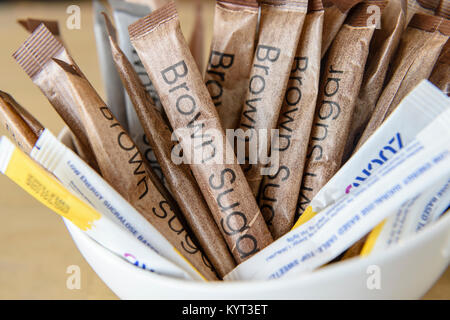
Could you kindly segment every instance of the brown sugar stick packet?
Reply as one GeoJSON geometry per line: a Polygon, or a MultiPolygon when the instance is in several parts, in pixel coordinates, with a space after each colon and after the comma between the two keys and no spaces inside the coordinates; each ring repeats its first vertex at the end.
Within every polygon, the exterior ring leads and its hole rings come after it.
{"type": "MultiPolygon", "coordinates": [[[[38,139],[45,128],[39,121],[24,108],[20,104],[16,102],[12,96],[4,92],[0,91],[0,121],[4,123],[7,129],[15,140],[20,148],[26,153],[29,154],[38,139]]],[[[62,131],[66,137],[70,139],[71,148],[76,150],[76,146],[74,142],[74,134],[65,126],[62,131]]]]}
{"type": "Polygon", "coordinates": [[[242,171],[234,156],[233,149],[226,138],[213,103],[181,31],[178,16],[174,2],[170,3],[135,23],[129,26],[130,38],[159,94],[164,108],[174,131],[180,141],[184,157],[189,163],[201,191],[237,263],[244,261],[273,241],[242,171]],[[224,162],[224,155],[228,158],[224,162]]]}
{"type": "Polygon", "coordinates": [[[224,129],[236,129],[239,125],[241,117],[241,113],[247,89],[254,53],[256,38],[256,30],[258,19],[258,4],[257,0],[250,0],[246,1],[238,0],[217,0],[215,8],[213,34],[212,42],[204,80],[215,106],[224,129]]]}
{"type": "MultiPolygon", "coordinates": [[[[136,71],[139,75],[147,90],[158,108],[162,109],[160,103],[159,98],[154,87],[149,78],[138,56],[130,42],[128,32],[128,25],[147,15],[151,12],[150,7],[146,4],[140,4],[127,2],[123,0],[108,0],[110,5],[114,19],[117,32],[117,36],[120,47],[132,64],[136,71]]],[[[160,180],[164,182],[165,180],[160,167],[156,159],[153,151],[149,146],[148,141],[130,98],[124,91],[125,99],[125,104],[128,132],[131,137],[138,147],[140,151],[145,157],[145,159],[149,164],[160,180]]]]}
{"type": "MultiPolygon", "coordinates": [[[[450,43],[448,40],[440,55],[430,76],[429,80],[445,93],[450,96],[450,43]]],[[[450,14],[450,0],[441,0],[439,7],[436,13],[436,15],[449,18],[450,14]]]]}
{"type": "Polygon", "coordinates": [[[57,94],[64,97],[72,102],[70,107],[76,109],[87,135],[98,162],[101,174],[107,182],[111,185],[153,225],[207,280],[216,280],[217,278],[209,262],[188,234],[184,226],[177,217],[173,203],[167,198],[161,194],[160,190],[149,177],[151,171],[144,161],[142,156],[134,143],[87,80],[79,72],[76,66],[56,58],[64,48],[60,42],[44,27],[40,37],[48,40],[36,42],[34,46],[22,48],[21,61],[28,61],[27,69],[47,74],[49,85],[54,83],[56,79],[59,83],[57,94]]]}
{"type": "Polygon", "coordinates": [[[439,6],[440,0],[407,0],[407,9],[406,22],[406,26],[408,26],[411,20],[416,13],[420,13],[424,14],[433,15],[435,14],[435,12],[439,6]]]}
{"type": "Polygon", "coordinates": [[[333,40],[339,31],[345,20],[350,10],[356,5],[363,0],[323,0],[324,12],[324,18],[322,39],[321,46],[321,57],[323,57],[329,48],[333,40]]]}
{"type": "Polygon", "coordinates": [[[402,34],[405,28],[406,14],[406,0],[389,0],[381,18],[380,29],[376,29],[370,45],[369,53],[363,79],[355,107],[348,136],[343,158],[343,164],[351,156],[352,152],[368,122],[377,102],[379,96],[382,91],[388,68],[398,46],[402,34]]]}
{"type": "MultiPolygon", "coordinates": [[[[245,161],[244,172],[253,194],[256,198],[263,176],[261,171],[265,164],[263,159],[267,159],[272,139],[272,129],[276,129],[277,122],[282,104],[299,39],[306,14],[308,1],[261,1],[261,12],[259,30],[259,37],[253,61],[248,88],[241,116],[240,127],[246,134],[245,140],[237,138],[245,143],[245,153],[250,159],[245,161]],[[253,145],[259,145],[256,152],[251,151],[253,145]],[[260,129],[266,130],[266,134],[260,133],[260,129]]],[[[239,159],[242,164],[244,159],[239,159]]]]}
{"type": "Polygon", "coordinates": [[[44,94],[57,112],[69,127],[77,138],[77,148],[80,152],[81,157],[94,169],[98,171],[98,164],[91,148],[84,128],[77,111],[72,108],[75,104],[72,98],[64,95],[65,84],[50,76],[50,72],[43,72],[42,68],[39,68],[39,64],[42,64],[42,59],[46,54],[50,54],[59,59],[72,64],[73,61],[69,54],[58,39],[50,31],[44,24],[40,24],[33,32],[19,49],[12,55],[28,75],[44,94]],[[39,46],[46,47],[48,52],[42,51],[38,52],[34,50],[39,46]]]}
{"type": "Polygon", "coordinates": [[[379,6],[381,12],[388,1],[373,1],[367,0],[357,5],[351,12],[331,45],[321,78],[320,82],[316,108],[316,112],[312,127],[303,179],[297,206],[299,215],[305,210],[310,201],[337,171],[340,167],[347,136],[349,131],[351,119],[356,100],[362,80],[364,68],[368,54],[370,42],[376,26],[367,22],[372,13],[368,13],[368,7],[374,5],[379,6]]]}
{"type": "Polygon", "coordinates": [[[25,153],[29,154],[38,138],[40,134],[44,129],[42,125],[36,120],[7,93],[0,90],[0,121],[5,127],[19,146],[25,153]],[[21,112],[25,112],[26,113],[25,117],[22,117],[21,112]]]}
{"type": "Polygon", "coordinates": [[[52,34],[59,38],[60,37],[59,26],[57,21],[53,20],[42,20],[29,18],[27,19],[20,19],[16,21],[21,25],[30,33],[31,33],[42,23],[49,29],[52,34]]]}
{"type": "Polygon", "coordinates": [[[235,262],[229,251],[224,239],[210,212],[208,207],[188,165],[184,164],[176,165],[171,158],[172,150],[175,144],[171,139],[172,133],[146,91],[137,73],[118,45],[115,35],[115,30],[107,16],[104,14],[110,41],[113,58],[118,72],[141,121],[146,135],[166,178],[167,183],[185,218],[187,223],[207,256],[221,277],[225,275],[235,267],[235,262]]]}
{"type": "Polygon", "coordinates": [[[415,14],[407,29],[403,35],[392,66],[392,74],[379,99],[372,115],[355,149],[358,150],[364,143],[376,130],[397,106],[400,102],[420,81],[429,77],[436,62],[440,54],[450,35],[450,20],[443,17],[420,14],[415,14]]]}
{"type": "MultiPolygon", "coordinates": [[[[77,153],[85,162],[90,163],[93,168],[98,171],[98,166],[92,152],[84,147],[78,138],[65,126],[62,130],[67,131],[66,136],[70,137],[73,148],[77,153]]],[[[26,21],[28,23],[26,29],[31,33],[38,27],[40,23],[44,23],[45,26],[48,27],[51,32],[55,37],[61,41],[58,25],[57,21],[43,21],[36,19],[28,19],[26,20],[18,20],[19,24],[24,24],[22,23],[26,21]]],[[[39,137],[44,128],[34,116],[33,116],[24,108],[19,104],[15,104],[16,109],[24,120],[35,133],[39,137]]]]}
{"type": "Polygon", "coordinates": [[[261,185],[261,191],[259,197],[259,207],[275,240],[290,231],[293,225],[297,201],[300,188],[310,133],[314,117],[320,72],[321,49],[320,42],[322,31],[324,13],[321,0],[314,0],[309,2],[308,12],[306,16],[290,75],[277,126],[280,135],[279,158],[279,169],[276,174],[265,176],[261,185]]]}
{"type": "MultiPolygon", "coordinates": [[[[349,248],[345,253],[341,259],[341,260],[345,260],[356,256],[359,255],[367,239],[367,235],[366,235],[349,248]]],[[[363,132],[368,135],[367,137],[364,137],[364,135],[358,144],[356,149],[355,150],[359,149],[362,144],[367,140],[369,136],[369,132],[363,132]]],[[[424,66],[425,70],[424,71],[428,73],[431,67],[425,64],[424,66]]],[[[417,67],[415,68],[410,64],[408,64],[413,71],[413,73],[416,68],[417,71],[417,67]]],[[[411,48],[411,50],[420,50],[420,48],[415,47],[417,48],[411,48]]],[[[406,59],[406,55],[399,53],[402,57],[406,59]]],[[[421,75],[418,82],[423,79],[421,75]]],[[[398,62],[400,60],[396,60],[398,64],[402,61],[398,62]]],[[[412,42],[410,44],[416,40],[411,39],[412,42]]],[[[418,63],[423,63],[423,61],[419,61],[418,63]]],[[[411,86],[410,89],[411,89],[415,86],[411,86]]],[[[400,49],[399,50],[399,52],[403,52],[400,49]]],[[[435,67],[438,66],[436,62],[435,67]]],[[[449,77],[448,73],[447,75],[447,79],[449,77]]],[[[441,13],[437,11],[437,13],[439,13],[440,14],[441,13]]],[[[447,67],[447,72],[448,70],[448,65],[447,67]]],[[[405,33],[405,37],[407,37],[406,35],[405,33]]],[[[431,58],[432,60],[435,58],[431,58]]],[[[378,109],[378,105],[377,103],[377,107],[378,109]]],[[[423,44],[423,42],[420,43],[423,44]]],[[[414,77],[414,75],[411,76],[414,77]]],[[[408,81],[407,78],[406,81],[408,81]]]]}
{"type": "MultiPolygon", "coordinates": [[[[27,19],[20,19],[16,21],[25,28],[30,34],[34,32],[40,25],[40,24],[44,24],[46,28],[50,31],[53,36],[64,45],[64,42],[61,35],[58,22],[57,20],[46,20],[29,18],[27,19]]],[[[68,59],[71,59],[70,63],[76,65],[75,61],[74,61],[71,56],[69,51],[68,54],[68,59]]]]}
{"type": "Polygon", "coordinates": [[[429,80],[450,97],[450,43],[448,40],[438,59],[433,70],[429,80]]]}
{"type": "Polygon", "coordinates": [[[89,135],[91,144],[98,159],[102,159],[99,163],[103,177],[152,224],[162,235],[168,239],[181,254],[208,280],[213,280],[217,279],[209,263],[198,248],[196,247],[164,196],[159,191],[148,177],[147,168],[143,159],[135,144],[117,121],[104,103],[86,79],[80,76],[76,69],[62,61],[55,59],[52,61],[58,64],[64,73],[71,90],[70,94],[77,100],[85,124],[89,135]]]}
{"type": "Polygon", "coordinates": [[[9,108],[13,108],[23,120],[33,133],[34,133],[38,138],[44,129],[45,129],[43,125],[32,115],[13,98],[13,97],[6,93],[0,91],[2,100],[9,105],[9,108]]]}
{"type": "MultiPolygon", "coordinates": [[[[17,22],[25,28],[29,33],[33,33],[42,22],[46,27],[57,39],[63,43],[60,32],[58,21],[54,20],[42,20],[38,19],[28,18],[29,19],[17,20],[17,22]]],[[[81,158],[87,162],[90,161],[88,157],[92,158],[93,154],[89,151],[84,153],[85,148],[77,137],[68,129],[70,131],[66,135],[70,136],[72,140],[75,150],[81,158]]],[[[31,119],[30,122],[37,121],[34,117],[29,114],[28,111],[23,108],[20,111],[23,118],[31,119]]],[[[76,64],[72,59],[71,64],[76,64]]],[[[90,160],[95,162],[95,158],[90,160]]],[[[17,105],[18,108],[21,108],[20,105],[17,105]]],[[[68,59],[71,59],[70,54],[68,59]]],[[[94,166],[97,166],[96,161],[94,166]]]]}
{"type": "Polygon", "coordinates": [[[200,73],[202,73],[204,66],[204,36],[203,13],[203,4],[202,0],[196,0],[195,7],[195,16],[194,25],[189,42],[189,47],[199,69],[200,73]]]}

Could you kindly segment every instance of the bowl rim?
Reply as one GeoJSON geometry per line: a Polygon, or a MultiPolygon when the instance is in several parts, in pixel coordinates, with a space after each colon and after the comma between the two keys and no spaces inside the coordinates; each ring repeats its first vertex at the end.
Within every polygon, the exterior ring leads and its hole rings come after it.
{"type": "Polygon", "coordinates": [[[450,261],[450,208],[436,221],[405,241],[399,243],[386,250],[364,257],[359,256],[343,261],[322,267],[312,271],[300,274],[296,277],[290,277],[275,279],[269,281],[263,280],[221,281],[214,281],[206,282],[191,280],[172,278],[168,276],[161,275],[144,270],[128,262],[102,246],[80,230],[68,221],[63,218],[70,235],[85,259],[103,281],[108,285],[102,277],[88,261],[79,245],[78,240],[89,243],[91,251],[97,251],[100,255],[104,255],[118,267],[123,268],[134,273],[134,276],[156,284],[161,283],[162,285],[175,287],[183,284],[184,288],[193,290],[223,287],[238,289],[239,287],[246,286],[250,284],[256,289],[266,287],[268,282],[272,283],[270,288],[283,287],[294,282],[297,284],[300,282],[305,283],[327,277],[331,274],[342,273],[342,270],[349,270],[373,264],[379,264],[383,261],[389,260],[398,255],[403,251],[411,250],[423,241],[434,236],[436,237],[442,233],[447,232],[447,240],[445,244],[446,248],[437,248],[444,255],[442,250],[446,250],[447,266],[450,261]]]}

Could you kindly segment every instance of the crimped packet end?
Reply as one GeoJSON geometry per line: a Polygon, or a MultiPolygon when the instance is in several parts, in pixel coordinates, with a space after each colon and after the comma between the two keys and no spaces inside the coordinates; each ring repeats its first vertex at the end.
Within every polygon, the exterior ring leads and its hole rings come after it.
{"type": "Polygon", "coordinates": [[[433,16],[425,14],[417,13],[413,17],[408,26],[414,28],[415,28],[429,32],[434,32],[438,31],[446,36],[450,36],[450,20],[444,18],[439,16],[433,16]]]}
{"type": "Polygon", "coordinates": [[[50,31],[46,26],[42,23],[28,38],[25,42],[13,55],[14,58],[27,74],[32,78],[43,69],[46,63],[50,61],[58,52],[64,49],[63,45],[61,43],[50,31]]]}
{"type": "Polygon", "coordinates": [[[139,20],[132,24],[128,28],[130,38],[135,38],[143,35],[149,32],[157,27],[162,24],[174,18],[178,17],[178,12],[177,14],[175,3],[172,1],[166,5],[154,11],[149,15],[139,20]]]}

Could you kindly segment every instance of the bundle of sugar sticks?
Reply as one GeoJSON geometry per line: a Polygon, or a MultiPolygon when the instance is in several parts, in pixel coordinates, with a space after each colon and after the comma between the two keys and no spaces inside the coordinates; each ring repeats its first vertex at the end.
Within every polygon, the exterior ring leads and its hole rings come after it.
{"type": "Polygon", "coordinates": [[[407,239],[438,219],[450,204],[450,71],[449,66],[450,0],[216,0],[213,26],[202,24],[202,2],[197,2],[195,27],[188,44],[182,33],[175,2],[108,0],[109,6],[94,0],[94,31],[107,99],[100,97],[69,52],[60,35],[57,22],[32,19],[19,21],[31,34],[13,56],[68,126],[57,138],[7,93],[0,93],[0,118],[20,148],[3,136],[0,141],[0,171],[110,251],[140,268],[166,276],[198,280],[262,280],[293,276],[342,259],[379,252],[407,239]],[[204,33],[206,27],[213,28],[213,37],[206,70],[202,73],[204,33]]]}

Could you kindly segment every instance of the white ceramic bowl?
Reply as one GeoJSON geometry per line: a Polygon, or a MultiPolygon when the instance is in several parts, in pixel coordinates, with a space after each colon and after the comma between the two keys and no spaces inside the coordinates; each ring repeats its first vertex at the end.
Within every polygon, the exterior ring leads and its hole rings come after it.
{"type": "Polygon", "coordinates": [[[138,268],[122,259],[101,246],[76,228],[67,223],[67,227],[81,253],[97,274],[116,295],[123,299],[271,299],[416,299],[424,295],[446,269],[450,261],[450,214],[449,212],[438,221],[410,239],[386,251],[363,258],[356,258],[330,265],[308,274],[300,276],[296,279],[284,279],[260,282],[219,282],[209,283],[185,281],[157,275],[138,268]],[[372,265],[379,266],[381,289],[369,289],[367,283],[372,274],[370,270],[372,265]]]}
{"type": "MultiPolygon", "coordinates": [[[[383,252],[364,258],[355,258],[327,266],[311,273],[305,274],[295,279],[280,279],[261,282],[220,282],[208,283],[179,280],[151,273],[132,265],[95,242],[70,223],[66,225],[73,239],[81,253],[97,274],[118,297],[124,299],[248,299],[411,299],[417,299],[424,295],[446,269],[450,261],[450,209],[442,218],[410,239],[383,252]],[[381,289],[369,289],[367,283],[372,275],[371,270],[373,265],[378,267],[381,283],[381,289]]],[[[73,148],[67,129],[61,132],[59,137],[68,147],[73,148]]]]}

